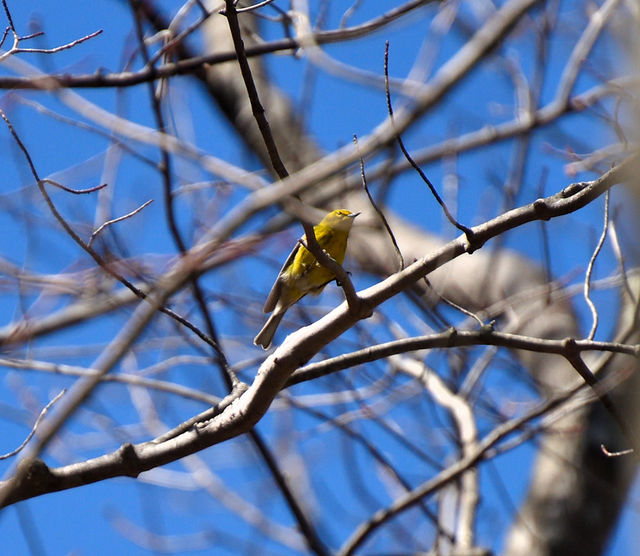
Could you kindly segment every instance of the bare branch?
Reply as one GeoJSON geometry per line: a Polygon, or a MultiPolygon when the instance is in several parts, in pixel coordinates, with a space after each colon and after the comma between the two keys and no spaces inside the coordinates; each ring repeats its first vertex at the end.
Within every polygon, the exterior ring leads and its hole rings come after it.
{"type": "MultiPolygon", "coordinates": [[[[397,133],[396,139],[403,154],[411,166],[420,176],[422,180],[426,183],[434,197],[442,209],[448,221],[459,230],[465,233],[470,244],[474,244],[471,230],[467,227],[459,223],[451,214],[446,205],[431,182],[423,171],[415,162],[407,150],[401,137],[400,133],[397,133]]],[[[385,44],[384,64],[385,86],[385,91],[388,111],[390,120],[392,125],[394,124],[393,111],[388,83],[389,83],[388,64],[389,44],[388,40],[385,44]]]]}
{"type": "Polygon", "coordinates": [[[589,333],[587,339],[592,340],[595,336],[598,324],[598,312],[593,302],[590,297],[590,286],[591,278],[596,259],[606,239],[609,222],[609,201],[610,195],[608,190],[605,195],[604,221],[603,228],[599,241],[590,259],[585,276],[584,289],[584,298],[590,309],[592,316],[592,325],[589,333]]]}
{"type": "MultiPolygon", "coordinates": [[[[370,203],[380,218],[392,242],[398,256],[401,270],[405,268],[405,262],[396,239],[384,214],[375,202],[368,188],[364,165],[364,160],[360,156],[360,171],[362,186],[368,198],[370,203]]],[[[357,137],[354,133],[353,140],[357,148],[357,137]]]]}
{"type": "Polygon", "coordinates": [[[132,217],[141,211],[147,206],[154,201],[151,199],[144,203],[144,204],[130,212],[122,216],[107,221],[100,225],[97,229],[93,231],[89,240],[86,247],[90,247],[93,241],[98,234],[106,227],[116,223],[132,217]]]}
{"type": "Polygon", "coordinates": [[[0,455],[0,460],[7,459],[14,456],[20,452],[27,444],[36,432],[40,423],[46,414],[53,405],[62,398],[62,396],[66,393],[66,389],[62,389],[52,400],[50,400],[47,404],[41,411],[36,420],[30,432],[23,442],[15,449],[9,453],[0,455]]]}

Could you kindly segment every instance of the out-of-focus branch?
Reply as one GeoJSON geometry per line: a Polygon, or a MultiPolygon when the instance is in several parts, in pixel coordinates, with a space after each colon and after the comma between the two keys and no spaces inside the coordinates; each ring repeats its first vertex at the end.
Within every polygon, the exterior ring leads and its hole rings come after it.
{"type": "MultiPolygon", "coordinates": [[[[96,88],[133,86],[163,78],[189,74],[203,75],[203,67],[216,65],[235,60],[236,56],[235,51],[230,47],[223,51],[203,56],[188,55],[178,62],[165,64],[155,67],[147,66],[135,72],[108,73],[100,72],[84,75],[62,74],[21,77],[0,76],[0,89],[27,90],[38,89],[47,90],[73,88],[96,88]]],[[[314,32],[314,40],[319,44],[329,44],[358,39],[388,25],[408,13],[420,7],[434,2],[436,0],[412,0],[366,22],[349,28],[314,32]]],[[[287,38],[251,46],[246,49],[246,56],[250,58],[281,51],[294,51],[301,46],[295,38],[287,38]]],[[[167,29],[170,25],[153,6],[148,0],[140,3],[140,7],[151,21],[160,30],[167,29]]],[[[177,40],[173,40],[166,48],[186,52],[185,47],[177,40]]],[[[80,42],[96,35],[99,31],[81,39],[80,42]]],[[[187,35],[181,34],[180,40],[187,35]]]]}
{"type": "MultiPolygon", "coordinates": [[[[570,303],[562,299],[549,303],[541,296],[532,304],[524,293],[545,287],[546,277],[543,272],[521,256],[502,248],[491,257],[482,250],[471,257],[457,258],[445,267],[429,275],[434,288],[460,305],[480,311],[488,306],[498,306],[504,298],[517,300],[505,307],[506,328],[527,336],[558,339],[577,335],[577,326],[570,303]],[[492,276],[486,283],[477,277],[492,276]]],[[[585,109],[605,96],[613,96],[638,81],[634,76],[610,82],[569,98],[554,101],[530,113],[528,117],[520,117],[499,125],[486,125],[480,129],[451,139],[411,154],[419,165],[451,154],[465,152],[525,134],[555,122],[564,115],[585,109]]],[[[340,204],[363,213],[350,241],[350,252],[366,270],[385,276],[397,270],[394,250],[359,193],[341,196],[340,204]]],[[[543,485],[536,494],[537,480],[531,487],[533,505],[540,504],[541,511],[529,516],[534,528],[552,526],[553,518],[547,519],[549,515],[558,515],[556,510],[543,512],[541,508],[561,508],[563,500],[582,496],[580,487],[573,490],[567,476],[574,473],[550,457],[538,465],[540,476],[551,470],[549,485],[555,485],[555,492],[543,485]]],[[[551,394],[575,378],[575,372],[565,360],[555,365],[549,365],[548,358],[535,353],[517,351],[522,363],[546,393],[551,394]]],[[[443,242],[421,229],[416,229],[391,213],[388,220],[408,261],[439,249],[443,242]]],[[[576,454],[581,441],[578,435],[569,440],[552,430],[541,441],[551,451],[559,451],[569,458],[576,454]]],[[[275,110],[269,115],[273,129],[280,128],[291,137],[298,137],[300,132],[292,123],[295,119],[288,113],[280,114],[275,110]]],[[[305,153],[313,161],[318,155],[304,136],[289,155],[281,149],[285,159],[301,160],[305,153]]],[[[397,174],[407,168],[407,163],[399,162],[390,169],[387,163],[368,169],[370,179],[397,174]]],[[[335,202],[335,193],[349,188],[342,182],[332,188],[325,184],[320,193],[306,197],[317,202],[335,202]]],[[[570,415],[566,421],[557,424],[560,429],[583,430],[584,413],[570,415]]],[[[606,535],[612,520],[601,520],[597,525],[590,521],[590,531],[594,534],[606,535]]],[[[233,87],[234,75],[219,74],[218,88],[233,87]]],[[[224,39],[211,28],[211,45],[214,49],[224,39]]],[[[528,554],[528,547],[535,545],[528,534],[520,554],[528,554]]],[[[593,500],[594,509],[604,507],[609,503],[602,497],[593,500]]],[[[274,99],[279,99],[277,90],[266,81],[262,86],[268,88],[274,99]]],[[[360,186],[356,177],[346,179],[354,192],[360,186]]],[[[586,507],[577,505],[576,516],[586,507]]],[[[595,496],[599,490],[587,488],[595,496]]],[[[540,540],[540,546],[544,546],[548,538],[540,540]]],[[[582,534],[581,539],[589,539],[589,534],[582,534]]],[[[251,137],[242,129],[242,137],[251,137]]],[[[231,114],[230,121],[240,122],[231,114]]],[[[587,461],[585,474],[591,469],[587,461]]],[[[281,106],[274,100],[270,106],[281,106]]]]}
{"type": "Polygon", "coordinates": [[[361,524],[344,544],[337,554],[341,556],[347,556],[353,554],[357,548],[361,546],[380,524],[385,522],[429,496],[467,471],[480,462],[485,453],[490,450],[507,436],[518,430],[532,419],[558,407],[577,393],[580,389],[576,389],[545,402],[522,417],[510,420],[496,427],[476,444],[466,455],[434,477],[410,492],[396,500],[386,508],[377,511],[368,521],[361,524]]]}
{"type": "MultiPolygon", "coordinates": [[[[466,399],[452,391],[440,377],[435,372],[431,371],[420,361],[406,357],[392,356],[391,363],[402,372],[422,382],[425,388],[439,405],[449,411],[455,424],[461,448],[461,457],[471,457],[478,441],[478,434],[475,417],[471,406],[466,399]]],[[[462,474],[458,491],[457,513],[455,527],[450,527],[456,531],[454,546],[454,551],[460,551],[471,550],[474,546],[474,536],[477,508],[480,498],[477,469],[471,468],[462,474]]]]}
{"type": "MultiPolygon", "coordinates": [[[[115,461],[104,455],[108,470],[100,470],[96,476],[103,478],[120,474],[126,468],[118,467],[123,458],[131,464],[136,473],[186,456],[213,444],[223,442],[250,430],[265,414],[274,398],[285,385],[292,373],[304,362],[308,361],[318,350],[361,319],[367,317],[373,308],[407,288],[426,274],[465,253],[466,240],[462,237],[450,242],[441,249],[417,261],[405,269],[360,293],[363,313],[355,314],[344,304],[317,322],[294,333],[264,362],[251,386],[233,403],[221,413],[196,430],[191,429],[158,445],[124,446],[115,461]]],[[[0,487],[0,505],[45,492],[41,479],[29,466],[44,469],[32,459],[44,448],[68,418],[86,398],[100,380],[120,359],[166,299],[185,284],[193,272],[190,261],[196,255],[187,255],[160,281],[152,294],[133,314],[129,321],[93,365],[97,373],[82,380],[72,388],[60,410],[50,422],[45,422],[39,439],[22,459],[24,462],[13,477],[0,487]],[[35,481],[29,487],[30,477],[35,481]]],[[[473,229],[474,236],[482,244],[510,229],[541,218],[547,219],[577,210],[627,176],[635,168],[636,158],[631,158],[593,182],[572,185],[552,196],[508,212],[473,229]]],[[[54,490],[83,484],[85,475],[63,483],[68,486],[61,487],[47,472],[46,488],[54,490]]]]}

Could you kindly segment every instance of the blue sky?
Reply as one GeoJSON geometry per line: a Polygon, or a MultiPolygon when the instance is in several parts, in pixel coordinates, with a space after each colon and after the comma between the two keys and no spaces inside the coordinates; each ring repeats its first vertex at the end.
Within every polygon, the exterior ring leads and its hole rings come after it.
{"type": "MultiPolygon", "coordinates": [[[[161,486],[162,472],[140,481],[116,479],[31,500],[0,511],[0,537],[8,554],[149,554],[129,539],[130,535],[151,543],[154,535],[179,536],[194,553],[209,553],[212,537],[218,555],[259,549],[272,554],[287,554],[283,546],[249,534],[250,528],[231,516],[223,503],[212,504],[201,484],[196,486],[187,471],[201,465],[211,467],[224,484],[288,527],[293,523],[283,503],[265,485],[266,474],[255,451],[244,441],[236,440],[207,450],[190,461],[167,466],[167,477],[185,482],[183,491],[161,486]]],[[[124,155],[111,173],[109,139],[79,130],[39,113],[16,98],[21,97],[72,118],[78,115],[54,96],[38,92],[3,91],[0,101],[27,146],[41,174],[76,188],[89,187],[106,180],[114,190],[113,214],[124,214],[152,198],[155,203],[117,230],[131,257],[147,255],[154,270],[165,268],[176,251],[164,226],[154,225],[164,219],[160,176],[138,158],[124,155]]],[[[46,71],[77,73],[120,70],[135,46],[132,18],[126,2],[65,0],[8,2],[16,27],[23,35],[41,29],[46,33],[28,46],[43,48],[60,45],[101,29],[102,35],[56,55],[20,54],[20,58],[46,71]]],[[[58,227],[50,224],[21,153],[6,132],[0,134],[0,200],[8,210],[0,211],[0,256],[39,273],[77,272],[92,266],[58,227]]],[[[310,67],[305,60],[271,55],[267,66],[294,103],[304,102],[306,78],[313,74],[314,88],[305,116],[311,133],[327,152],[352,141],[353,133],[364,136],[387,117],[383,90],[349,82],[310,67]]],[[[496,124],[512,118],[514,99],[509,73],[501,61],[492,57],[457,86],[441,109],[429,114],[403,137],[410,149],[419,149],[489,123],[496,124]]],[[[232,364],[248,363],[242,377],[249,380],[263,354],[247,346],[246,323],[231,309],[265,296],[288,246],[300,235],[298,225],[275,237],[263,257],[204,277],[223,337],[227,337],[232,364]],[[257,278],[234,298],[239,269],[257,278]]],[[[143,395],[113,384],[102,386],[47,455],[54,464],[114,451],[124,440],[144,440],[144,432],[135,427],[143,395]],[[75,440],[83,447],[76,452],[70,443],[75,440]]],[[[595,172],[566,176],[567,151],[600,148],[615,139],[608,126],[590,116],[576,115],[534,134],[516,205],[529,203],[541,194],[553,194],[577,179],[593,179],[595,172]]],[[[503,185],[510,170],[514,143],[509,142],[460,155],[455,162],[459,175],[459,219],[474,225],[504,211],[503,185]]],[[[256,159],[246,154],[230,127],[190,77],[175,80],[174,116],[181,134],[203,150],[248,170],[262,171],[256,159]]],[[[381,75],[385,40],[390,41],[390,74],[403,78],[411,69],[436,8],[431,5],[368,38],[343,45],[328,45],[325,52],[343,62],[381,75]]],[[[485,516],[478,529],[479,542],[498,550],[511,516],[526,490],[526,472],[534,450],[528,444],[481,468],[485,516]]],[[[23,440],[36,407],[72,381],[45,374],[17,372],[0,367],[0,410],[4,433],[0,452],[7,452],[23,440]]],[[[548,223],[553,277],[579,285],[602,225],[603,198],[577,213],[548,223]]],[[[105,318],[41,339],[30,346],[39,357],[59,358],[67,364],[89,365],[121,326],[128,313],[123,309],[105,318]],[[55,350],[71,345],[84,347],[57,355],[55,350]]],[[[344,451],[342,436],[333,429],[321,444],[315,437],[323,421],[304,413],[295,415],[295,431],[304,456],[316,462],[334,481],[329,489],[323,483],[328,477],[318,474],[313,493],[321,492],[338,507],[353,481],[348,468],[335,465],[333,450],[344,451]]],[[[423,229],[451,237],[452,232],[425,186],[414,173],[405,173],[390,191],[389,207],[423,229]]],[[[559,33],[551,44],[540,102],[552,100],[560,73],[578,34],[569,21],[585,22],[580,2],[561,3],[559,33]]],[[[179,224],[191,243],[201,235],[209,217],[247,193],[220,189],[177,200],[179,224]]],[[[145,85],[115,93],[111,90],[82,90],[77,92],[97,105],[153,127],[145,85]]],[[[39,316],[66,302],[27,292],[19,297],[10,288],[0,289],[0,327],[23,315],[39,316]]],[[[147,367],[174,353],[175,328],[160,318],[142,341],[168,337],[153,350],[142,349],[123,361],[118,371],[147,367]]],[[[486,391],[523,404],[535,398],[532,388],[511,376],[515,364],[505,357],[484,384],[486,391]]],[[[219,395],[222,386],[206,366],[196,362],[172,370],[166,378],[219,395]]],[[[637,543],[636,486],[608,554],[632,554],[637,543]]],[[[163,422],[172,426],[207,407],[199,401],[174,401],[169,394],[156,393],[153,400],[163,422]]],[[[540,228],[531,224],[502,238],[505,245],[540,263],[543,259],[540,228]]],[[[69,198],[54,194],[71,223],[88,234],[95,215],[95,197],[69,198]]],[[[518,64],[527,75],[532,71],[532,40],[522,32],[501,55],[518,64]]],[[[345,509],[357,516],[344,525],[319,515],[320,530],[337,547],[365,510],[356,506],[345,509]]],[[[617,297],[606,291],[593,294],[603,317],[596,339],[610,339],[617,297]]],[[[601,78],[624,73],[624,67],[589,64],[575,86],[578,93],[597,85],[601,78]]],[[[431,402],[417,394],[389,414],[399,427],[411,430],[413,413],[431,402]]],[[[463,33],[454,30],[438,40],[432,62],[436,68],[459,48],[463,33]]],[[[175,163],[180,185],[213,179],[188,160],[175,163]]],[[[283,414],[273,410],[257,427],[268,438],[291,425],[283,414]]],[[[613,40],[599,41],[593,60],[607,62],[621,57],[613,40]]],[[[385,0],[364,1],[353,22],[363,21],[389,7],[385,0]]],[[[603,278],[615,271],[617,262],[610,247],[599,257],[595,278],[603,278]]],[[[399,467],[416,481],[434,470],[409,457],[399,467]]],[[[440,186],[446,176],[446,160],[424,165],[431,180],[440,186]]],[[[578,295],[574,304],[586,332],[590,324],[588,308],[578,295]]],[[[337,24],[345,8],[336,2],[327,13],[327,28],[337,24]]],[[[350,379],[328,377],[320,388],[346,389],[350,379]]],[[[393,453],[397,441],[373,429],[383,449],[393,453]]],[[[420,445],[426,450],[446,438],[445,426],[420,445]]],[[[326,351],[333,356],[358,339],[356,333],[326,351]]],[[[340,296],[334,288],[321,298],[322,306],[336,304],[340,296]]],[[[611,203],[625,213],[625,196],[616,190],[611,203]]],[[[353,273],[357,288],[368,286],[375,278],[353,273]]],[[[265,24],[264,38],[279,37],[280,26],[265,24]]],[[[154,148],[136,145],[137,153],[158,160],[154,148]]],[[[160,4],[171,14],[179,3],[166,0],[160,4]]],[[[256,229],[269,214],[259,214],[251,224],[256,229]]],[[[295,392],[302,394],[317,391],[303,384],[295,392]]],[[[431,364],[446,364],[446,357],[436,356],[431,364]]],[[[0,462],[0,471],[6,474],[11,462],[0,462]]],[[[485,431],[493,423],[488,417],[480,422],[485,431]]],[[[363,456],[356,447],[350,455],[356,461],[363,456]]],[[[316,316],[317,305],[311,301],[308,314],[316,316]]],[[[433,407],[435,422],[446,419],[433,407]]],[[[451,457],[444,446],[438,456],[451,457]]],[[[385,372],[381,364],[369,372],[385,372]]]]}

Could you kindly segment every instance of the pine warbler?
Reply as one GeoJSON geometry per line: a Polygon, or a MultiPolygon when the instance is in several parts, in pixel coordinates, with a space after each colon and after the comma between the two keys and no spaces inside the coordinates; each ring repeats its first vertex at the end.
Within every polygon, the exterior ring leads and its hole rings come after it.
{"type": "MultiPolygon", "coordinates": [[[[264,313],[273,311],[266,323],[254,339],[254,344],[261,345],[265,350],[269,347],[278,326],[288,308],[309,293],[316,295],[320,293],[327,284],[335,278],[334,273],[322,266],[311,252],[298,242],[284,264],[273,286],[264,306],[264,313]]],[[[359,213],[352,213],[347,210],[340,209],[328,213],[314,228],[314,234],[320,247],[332,257],[337,263],[342,264],[344,260],[348,236],[355,218],[359,213]]]]}

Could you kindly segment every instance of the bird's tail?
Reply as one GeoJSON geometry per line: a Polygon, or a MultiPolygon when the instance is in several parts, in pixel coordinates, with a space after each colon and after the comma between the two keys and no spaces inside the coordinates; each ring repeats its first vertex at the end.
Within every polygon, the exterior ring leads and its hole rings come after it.
{"type": "Polygon", "coordinates": [[[254,339],[253,341],[255,345],[259,345],[266,349],[271,345],[275,332],[285,313],[284,311],[274,311],[269,318],[263,327],[254,339]]]}

